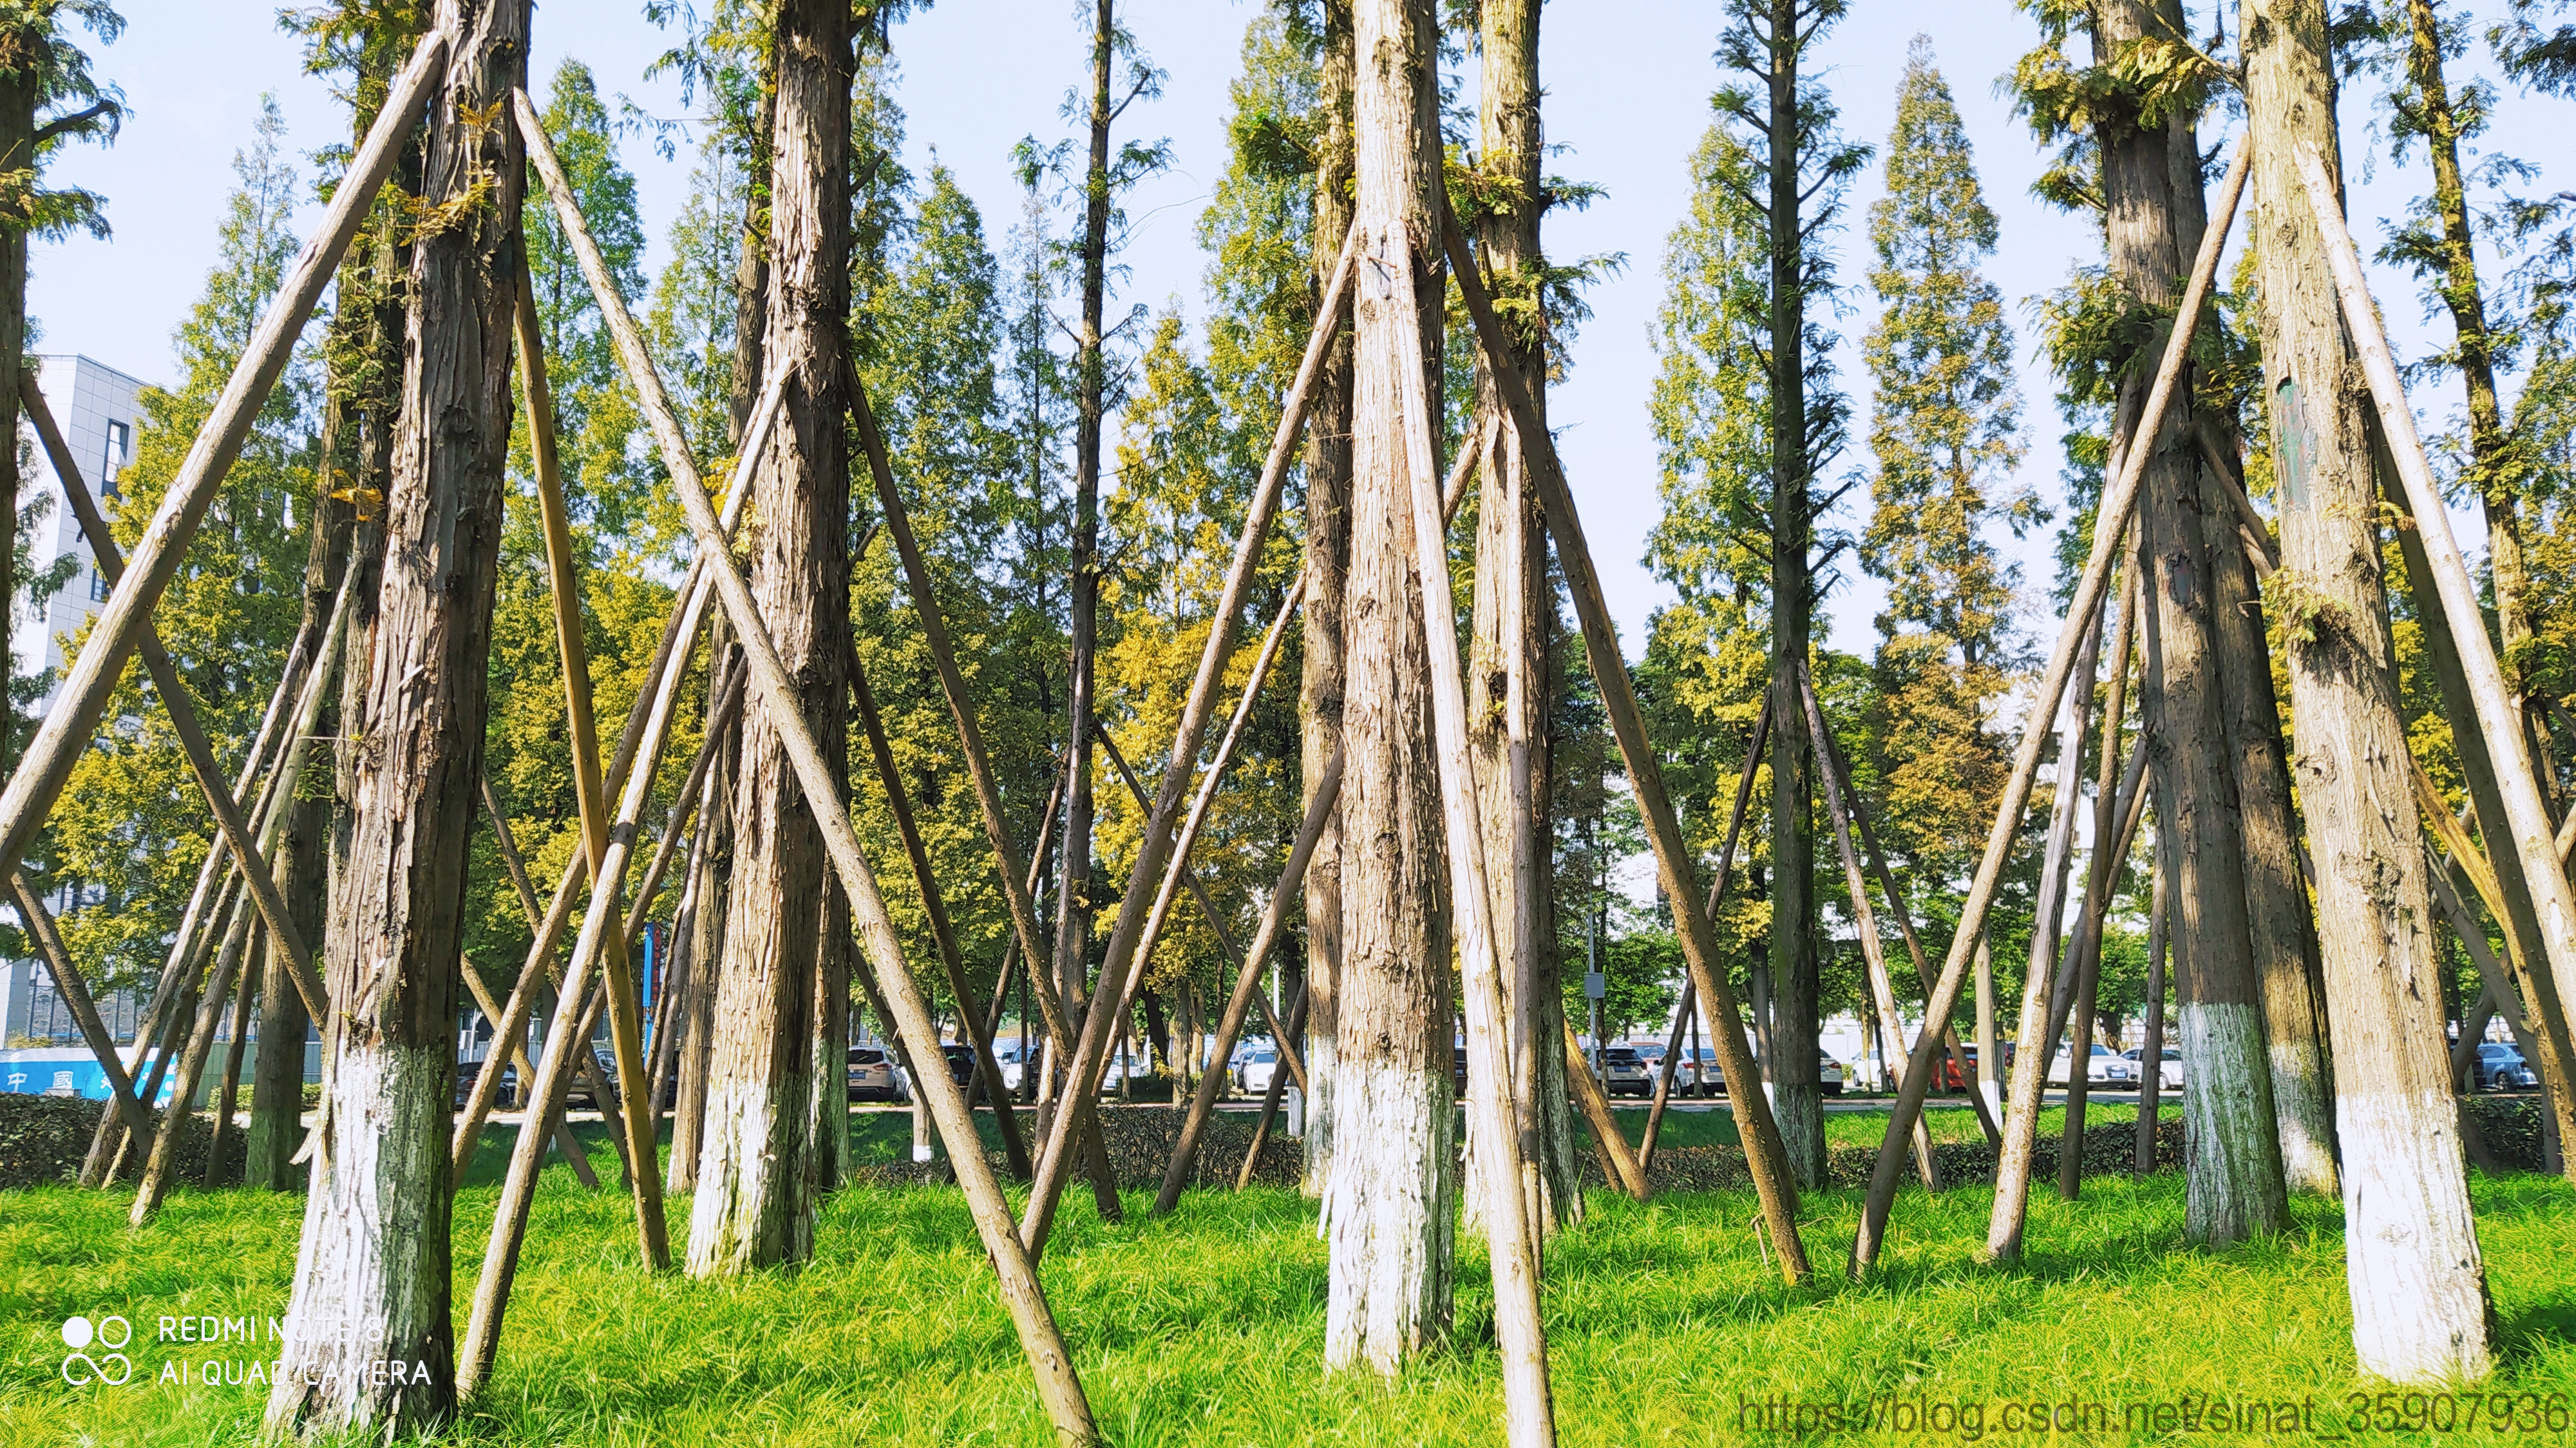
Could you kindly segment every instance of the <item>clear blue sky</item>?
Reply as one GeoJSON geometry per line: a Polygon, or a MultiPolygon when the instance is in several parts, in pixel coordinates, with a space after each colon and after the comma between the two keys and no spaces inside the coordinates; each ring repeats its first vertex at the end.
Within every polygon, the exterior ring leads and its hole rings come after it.
{"type": "MultiPolygon", "coordinates": [[[[1548,7],[1542,51],[1548,140],[1567,149],[1550,169],[1604,185],[1609,195],[1587,212],[1551,219],[1546,244],[1559,256],[1624,250],[1629,271],[1591,294],[1596,313],[1575,346],[1572,375],[1550,402],[1615,612],[1634,654],[1648,613],[1668,596],[1636,561],[1658,505],[1646,411],[1663,240],[1688,203],[1687,157],[1707,123],[1717,6],[1676,0],[1558,0],[1548,7]]],[[[346,117],[324,83],[301,72],[296,41],[275,29],[271,0],[124,0],[125,37],[97,53],[99,73],[123,86],[134,112],[116,147],[68,150],[52,175],[105,194],[116,238],[41,245],[33,259],[32,310],[45,331],[39,350],[81,352],[154,382],[171,378],[170,334],[198,293],[236,149],[246,140],[261,92],[277,92],[297,150],[345,140],[346,117]]],[[[2056,498],[2058,424],[2024,304],[2096,254],[2091,228],[2028,197],[2043,159],[1993,84],[2035,40],[2033,23],[2007,0],[1858,1],[1819,57],[1847,134],[1883,146],[1910,37],[1927,32],[1960,103],[2004,238],[1989,271],[2009,296],[2022,345],[2028,483],[2056,498]]],[[[982,204],[996,236],[1016,215],[1006,153],[1024,133],[1049,141],[1068,133],[1058,107],[1082,73],[1088,25],[1072,0],[942,0],[895,33],[914,169],[925,169],[932,146],[982,204]]],[[[1124,18],[1169,79],[1165,97],[1129,112],[1133,131],[1175,141],[1176,167],[1135,194],[1128,297],[1159,307],[1176,298],[1193,314],[1205,258],[1195,249],[1194,219],[1223,160],[1223,116],[1251,0],[1132,0],[1124,18]]],[[[642,75],[670,38],[642,20],[640,0],[547,0],[536,12],[534,73],[541,80],[570,54],[653,114],[679,116],[677,87],[642,75]]],[[[2346,94],[2347,156],[2370,154],[2352,203],[2365,247],[2429,180],[2421,165],[2389,165],[2368,78],[2346,94]]],[[[1867,387],[1856,345],[1869,320],[1861,226],[1879,187],[1874,172],[1854,185],[1840,250],[1855,312],[1843,321],[1842,374],[1864,419],[1867,387]]],[[[2554,161],[2553,188],[2576,185],[2564,138],[2576,104],[2506,100],[2498,143],[2530,160],[2554,161]]],[[[639,139],[627,147],[656,251],[684,193],[689,155],[664,163],[639,139]]],[[[2401,351],[2415,356],[2449,338],[2448,322],[2427,324],[2412,281],[2384,274],[2374,278],[2401,351]]],[[[1868,651],[1877,590],[1853,568],[1827,607],[1836,647],[1868,651]]],[[[2420,388],[2417,407],[2435,427],[2459,410],[2456,382],[2420,388]]],[[[2027,624],[2044,638],[2053,624],[2033,607],[2027,624]]],[[[2210,5],[2193,4],[2197,30],[2211,29],[2210,5]]],[[[2465,546],[2480,546],[2473,520],[2461,518],[2465,546]]],[[[1844,521],[1865,516],[1856,489],[1844,521]]],[[[2477,0],[2480,22],[2501,0],[2477,0]]]]}

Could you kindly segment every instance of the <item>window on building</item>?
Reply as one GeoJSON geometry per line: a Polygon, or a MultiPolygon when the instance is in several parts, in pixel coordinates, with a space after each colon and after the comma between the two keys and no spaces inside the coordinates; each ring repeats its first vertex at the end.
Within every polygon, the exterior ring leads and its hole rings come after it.
{"type": "Polygon", "coordinates": [[[111,420],[105,424],[106,438],[101,474],[101,491],[105,496],[116,497],[122,468],[130,460],[131,444],[131,431],[129,423],[111,420]]]}
{"type": "Polygon", "coordinates": [[[88,571],[90,576],[89,597],[92,604],[103,604],[110,596],[110,586],[104,575],[93,568],[88,571]]]}

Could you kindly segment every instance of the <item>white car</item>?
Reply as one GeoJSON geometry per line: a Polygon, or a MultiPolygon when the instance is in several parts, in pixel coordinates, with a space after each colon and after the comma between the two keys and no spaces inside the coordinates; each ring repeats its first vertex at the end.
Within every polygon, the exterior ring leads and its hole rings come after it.
{"type": "MultiPolygon", "coordinates": [[[[2173,1047],[2163,1047],[2159,1075],[2160,1091],[2180,1091],[2182,1084],[2182,1059],[2179,1050],[2173,1047]]],[[[2132,1081],[2143,1081],[2143,1072],[2136,1068],[2142,1054],[2142,1048],[2134,1048],[2123,1053],[2123,1059],[2130,1063],[2132,1081]]]]}
{"type": "MultiPolygon", "coordinates": [[[[2092,1044],[2086,1071],[2087,1083],[2125,1087],[2133,1084],[2135,1077],[2134,1064],[2098,1041],[2092,1044]]],[[[2070,1080],[2070,1048],[2059,1050],[2050,1065],[2048,1079],[2050,1084],[2065,1086],[2070,1080]]]]}
{"type": "Polygon", "coordinates": [[[1239,1062],[1234,1073],[1237,1087],[1244,1095],[1255,1095],[1265,1093],[1269,1090],[1274,1076],[1281,1068],[1278,1055],[1275,1050],[1265,1048],[1253,1051],[1239,1062]]]}
{"type": "Polygon", "coordinates": [[[1819,1051],[1819,1086],[1822,1094],[1838,1096],[1843,1093],[1846,1074],[1845,1068],[1828,1054],[1819,1051]]]}

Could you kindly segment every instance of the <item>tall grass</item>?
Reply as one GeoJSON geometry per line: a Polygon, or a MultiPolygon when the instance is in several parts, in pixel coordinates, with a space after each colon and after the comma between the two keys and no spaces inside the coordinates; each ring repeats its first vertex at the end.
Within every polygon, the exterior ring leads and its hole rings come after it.
{"type": "MultiPolygon", "coordinates": [[[[2112,1403],[2216,1398],[2313,1404],[2318,1435],[2339,1426],[2355,1381],[2335,1204],[2302,1200],[2282,1237],[2233,1251],[2199,1252],[2183,1242],[2180,1178],[2094,1179],[2079,1204],[2034,1200],[2028,1260],[2006,1271],[1977,1264],[1990,1197],[1983,1187],[1902,1198],[1882,1271],[1858,1286],[1834,1273],[1858,1218],[1857,1192],[1809,1193],[1802,1226],[1825,1277],[1792,1290],[1761,1259],[1750,1193],[1675,1194],[1643,1205],[1595,1192],[1584,1222],[1549,1243],[1545,1305],[1563,1441],[1606,1448],[1747,1441],[1758,1403],[1975,1402],[1997,1438],[2002,1403],[2112,1403]]],[[[816,1259],[799,1271],[708,1283],[638,1269],[625,1197],[582,1191],[558,1165],[543,1180],[494,1381],[443,1441],[517,1445],[1048,1444],[1051,1439],[960,1198],[945,1188],[851,1188],[827,1204],[816,1259]]],[[[1044,1280],[1105,1433],[1121,1446],[1498,1443],[1490,1286],[1481,1247],[1462,1245],[1454,1338],[1394,1385],[1320,1372],[1327,1267],[1314,1207],[1290,1192],[1193,1193],[1169,1219],[1144,1220],[1145,1195],[1129,1194],[1126,1225],[1102,1225],[1077,1191],[1045,1257],[1044,1280]]],[[[49,1188],[0,1195],[0,1444],[197,1445],[242,1442],[257,1430],[260,1389],[158,1382],[166,1364],[274,1355],[273,1350],[155,1343],[160,1316],[282,1317],[301,1217],[296,1196],[179,1190],[151,1226],[128,1232],[122,1197],[49,1188]],[[133,1319],[135,1380],[125,1387],[66,1386],[59,1324],[73,1313],[133,1319]]],[[[2480,1229],[2497,1310],[2501,1388],[2576,1409],[2576,1195],[2563,1181],[2521,1176],[2476,1182],[2480,1229]]],[[[496,1192],[476,1184],[457,1200],[457,1303],[471,1291],[496,1192]]],[[[2439,1442],[2566,1442],[2535,1420],[2533,1432],[2442,1433],[2439,1442]]],[[[2161,1441],[2117,1428],[2010,1441],[2161,1441]]]]}

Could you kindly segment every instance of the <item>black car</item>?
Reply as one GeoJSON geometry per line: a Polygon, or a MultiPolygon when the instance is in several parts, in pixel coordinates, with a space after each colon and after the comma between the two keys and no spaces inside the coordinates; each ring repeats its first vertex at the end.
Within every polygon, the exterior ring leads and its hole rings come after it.
{"type": "MultiPolygon", "coordinates": [[[[453,1094],[454,1110],[462,1112],[467,1106],[486,1061],[462,1061],[457,1064],[453,1094]]],[[[518,1080],[515,1063],[503,1066],[492,1104],[494,1109],[515,1109],[518,1097],[518,1080]]]]}
{"type": "Polygon", "coordinates": [[[941,1046],[952,1079],[961,1091],[970,1089],[976,1073],[977,1062],[973,1046],[963,1043],[948,1043],[941,1046]]]}

